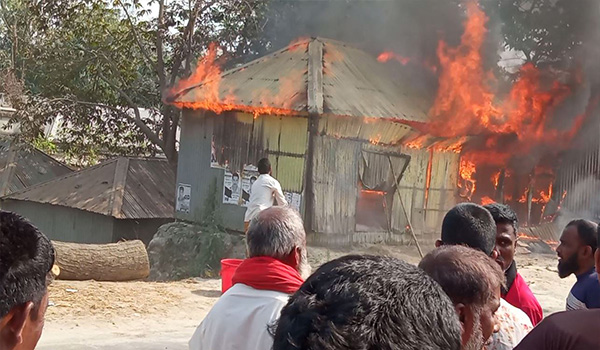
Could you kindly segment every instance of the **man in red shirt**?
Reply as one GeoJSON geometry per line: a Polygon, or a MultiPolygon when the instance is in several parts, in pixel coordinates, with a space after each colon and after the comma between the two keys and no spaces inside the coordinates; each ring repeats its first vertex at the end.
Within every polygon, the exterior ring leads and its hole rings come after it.
{"type": "Polygon", "coordinates": [[[506,279],[506,288],[502,288],[502,298],[512,305],[522,310],[530,319],[534,326],[538,324],[543,318],[543,313],[542,308],[525,281],[517,271],[516,262],[514,261],[517,239],[517,235],[518,219],[516,214],[509,206],[496,203],[484,206],[492,215],[496,224],[497,229],[496,242],[496,249],[498,253],[497,261],[501,266],[505,273],[506,279]]]}

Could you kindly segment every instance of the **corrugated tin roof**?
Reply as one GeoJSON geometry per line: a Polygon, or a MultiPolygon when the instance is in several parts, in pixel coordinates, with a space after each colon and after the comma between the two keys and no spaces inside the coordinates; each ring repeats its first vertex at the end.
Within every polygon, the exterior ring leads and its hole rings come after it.
{"type": "MultiPolygon", "coordinates": [[[[370,54],[337,41],[319,38],[313,38],[297,42],[279,51],[251,62],[241,67],[223,73],[219,85],[219,99],[230,104],[259,108],[264,107],[281,108],[307,114],[312,105],[321,114],[357,117],[392,119],[397,121],[418,122],[426,122],[428,106],[426,100],[418,95],[408,82],[404,81],[399,83],[390,79],[390,72],[370,54]]],[[[183,106],[202,101],[205,85],[201,84],[178,93],[173,99],[174,103],[183,106]]]]}
{"type": "Polygon", "coordinates": [[[4,181],[8,180],[7,193],[12,193],[40,183],[45,182],[70,173],[73,171],[67,166],[36,148],[24,145],[11,147],[11,142],[7,140],[0,140],[0,183],[1,188],[4,181]],[[14,169],[9,168],[11,158],[14,163],[14,169]],[[11,171],[7,175],[5,171],[11,171]],[[11,152],[16,153],[11,156],[11,152]]]}
{"type": "Polygon", "coordinates": [[[70,207],[122,219],[169,218],[174,217],[175,181],[175,171],[168,161],[160,159],[116,158],[100,164],[12,194],[2,199],[29,201],[70,207]]]}

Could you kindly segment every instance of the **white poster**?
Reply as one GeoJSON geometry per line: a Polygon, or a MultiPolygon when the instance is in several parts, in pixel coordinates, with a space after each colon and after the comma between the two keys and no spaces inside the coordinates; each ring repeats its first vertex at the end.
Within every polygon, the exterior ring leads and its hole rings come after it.
{"type": "Polygon", "coordinates": [[[179,183],[177,187],[176,208],[176,212],[189,213],[190,211],[191,190],[191,186],[189,184],[185,184],[179,183]]]}
{"type": "Polygon", "coordinates": [[[288,205],[298,211],[300,211],[301,205],[302,195],[298,193],[290,192],[284,192],[284,195],[288,203],[288,205]]]}
{"type": "Polygon", "coordinates": [[[233,173],[232,174],[229,170],[225,170],[224,176],[223,197],[223,204],[238,204],[240,200],[241,184],[240,177],[237,172],[233,173]]]}
{"type": "Polygon", "coordinates": [[[242,199],[241,206],[247,207],[250,200],[252,186],[257,179],[259,175],[258,170],[255,166],[251,165],[245,165],[242,178],[242,199]]]}

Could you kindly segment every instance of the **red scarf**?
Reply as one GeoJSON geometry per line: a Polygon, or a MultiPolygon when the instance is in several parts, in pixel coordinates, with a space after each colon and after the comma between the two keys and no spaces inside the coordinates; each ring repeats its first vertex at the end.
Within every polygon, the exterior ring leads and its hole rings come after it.
{"type": "Polygon", "coordinates": [[[302,278],[296,269],[274,258],[263,256],[245,259],[239,266],[234,273],[232,280],[233,286],[237,283],[242,283],[256,289],[263,290],[269,290],[276,291],[288,294],[293,294],[299,289],[303,282],[302,278]]]}

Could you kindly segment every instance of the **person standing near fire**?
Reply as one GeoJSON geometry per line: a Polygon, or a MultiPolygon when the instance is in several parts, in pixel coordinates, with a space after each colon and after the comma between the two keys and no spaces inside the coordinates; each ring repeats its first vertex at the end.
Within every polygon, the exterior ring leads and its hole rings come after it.
{"type": "Polygon", "coordinates": [[[282,191],[281,185],[276,179],[271,176],[272,172],[271,164],[268,158],[263,158],[258,161],[258,171],[260,175],[252,185],[251,187],[249,203],[245,214],[244,223],[244,232],[247,232],[249,225],[253,218],[257,216],[262,211],[275,205],[281,206],[285,206],[288,204],[282,191]]]}
{"type": "Polygon", "coordinates": [[[585,309],[600,308],[600,286],[595,268],[594,256],[598,245],[596,238],[598,231],[598,225],[588,220],[578,219],[568,223],[563,232],[560,238],[560,244],[556,250],[559,259],[558,268],[558,273],[560,278],[565,278],[573,274],[577,277],[577,281],[570,291],[566,303],[566,311],[585,309]]]}
{"type": "Polygon", "coordinates": [[[508,206],[503,204],[493,203],[488,205],[484,206],[492,215],[496,224],[497,231],[496,238],[496,250],[498,253],[496,260],[503,270],[506,277],[506,287],[502,287],[502,298],[512,305],[522,310],[530,319],[534,326],[538,324],[543,318],[543,309],[523,278],[518,272],[516,263],[514,259],[516,251],[517,241],[518,218],[516,213],[508,206]]]}

